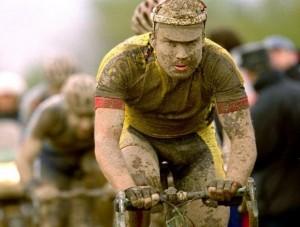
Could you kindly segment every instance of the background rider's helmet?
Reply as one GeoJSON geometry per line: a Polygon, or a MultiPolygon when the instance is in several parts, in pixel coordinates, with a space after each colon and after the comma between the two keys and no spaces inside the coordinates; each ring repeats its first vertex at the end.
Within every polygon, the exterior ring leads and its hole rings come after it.
{"type": "Polygon", "coordinates": [[[152,31],[153,21],[152,23],[151,13],[153,9],[161,0],[144,0],[135,8],[134,13],[132,17],[131,24],[131,28],[133,32],[137,35],[145,33],[150,32],[152,31]]]}
{"type": "Polygon", "coordinates": [[[93,113],[94,111],[94,103],[95,83],[96,85],[95,79],[91,75],[85,74],[74,74],[68,79],[62,89],[62,93],[66,101],[67,107],[71,112],[78,114],[86,114],[93,113]]]}
{"type": "MultiPolygon", "coordinates": [[[[153,9],[152,18],[154,23],[160,23],[174,25],[191,25],[203,23],[205,24],[207,17],[206,6],[204,2],[200,0],[164,0],[153,9]]],[[[155,30],[155,25],[154,28],[155,30]]]]}
{"type": "Polygon", "coordinates": [[[50,90],[54,93],[55,93],[59,92],[64,83],[68,77],[72,74],[76,73],[78,70],[78,68],[74,60],[70,56],[64,55],[59,55],[61,56],[57,56],[51,57],[45,60],[43,69],[44,67],[45,78],[49,86],[50,90]]]}

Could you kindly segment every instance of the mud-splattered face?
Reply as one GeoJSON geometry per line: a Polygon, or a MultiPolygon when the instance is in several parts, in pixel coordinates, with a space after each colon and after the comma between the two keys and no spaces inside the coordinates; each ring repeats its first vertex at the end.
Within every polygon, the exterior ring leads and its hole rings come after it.
{"type": "Polygon", "coordinates": [[[158,62],[162,68],[170,77],[174,78],[183,79],[187,78],[192,75],[192,74],[198,66],[202,58],[203,36],[203,31],[204,27],[203,24],[199,24],[186,26],[178,26],[174,25],[158,24],[152,41],[152,45],[154,48],[158,62]]]}
{"type": "Polygon", "coordinates": [[[70,111],[68,115],[68,119],[70,127],[73,129],[76,136],[79,139],[89,138],[93,132],[94,128],[94,117],[93,113],[88,113],[90,112],[84,113],[74,113],[70,111]]]}

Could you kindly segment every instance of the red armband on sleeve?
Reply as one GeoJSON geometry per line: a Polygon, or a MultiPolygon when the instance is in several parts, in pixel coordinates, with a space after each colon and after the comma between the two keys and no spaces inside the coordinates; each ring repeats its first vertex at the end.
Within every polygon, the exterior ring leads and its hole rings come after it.
{"type": "Polygon", "coordinates": [[[241,99],[229,102],[221,102],[217,103],[217,110],[219,114],[223,114],[238,111],[243,109],[247,109],[249,107],[248,98],[246,97],[241,98],[241,99]]]}
{"type": "Polygon", "coordinates": [[[125,106],[125,104],[123,100],[116,98],[111,98],[99,97],[95,97],[95,109],[100,108],[104,108],[119,109],[124,110],[125,106]]]}

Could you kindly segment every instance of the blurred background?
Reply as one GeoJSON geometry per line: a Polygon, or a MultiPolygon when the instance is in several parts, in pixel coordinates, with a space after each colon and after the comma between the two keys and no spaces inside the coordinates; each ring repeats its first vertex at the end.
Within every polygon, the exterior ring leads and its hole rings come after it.
{"type": "MultiPolygon", "coordinates": [[[[1,31],[0,42],[0,70],[14,71],[26,75],[30,86],[39,79],[39,69],[40,61],[44,56],[58,52],[65,52],[70,53],[78,59],[82,70],[92,74],[96,74],[99,62],[106,52],[119,42],[133,34],[130,28],[130,21],[134,8],[141,1],[135,0],[62,0],[1,0],[0,9],[0,27],[1,31]]],[[[207,0],[208,10],[208,18],[207,31],[220,27],[228,26],[238,31],[242,39],[246,42],[259,40],[269,34],[280,34],[289,37],[298,47],[300,43],[300,35],[298,23],[300,19],[300,1],[294,0],[207,0]]]]}
{"type": "MultiPolygon", "coordinates": [[[[61,87],[67,78],[75,72],[81,71],[96,76],[100,61],[111,48],[125,39],[133,35],[130,26],[131,18],[136,7],[142,0],[1,0],[0,5],[0,183],[0,227],[5,222],[19,221],[23,223],[22,217],[30,223],[36,215],[30,201],[24,201],[24,192],[21,187],[19,173],[14,161],[21,139],[23,131],[36,107],[44,100],[52,95],[59,93],[61,87]],[[44,63],[47,58],[55,55],[64,57],[44,63]],[[12,198],[17,200],[4,205],[3,201],[12,198]],[[64,54],[73,58],[65,58],[64,54]]],[[[299,164],[293,169],[294,160],[299,161],[300,111],[300,84],[296,85],[297,89],[280,82],[270,97],[279,102],[270,102],[258,105],[257,100],[265,94],[269,94],[267,88],[265,93],[256,90],[257,79],[264,79],[258,69],[268,73],[270,60],[266,49],[254,43],[272,35],[279,35],[287,37],[296,45],[297,49],[288,41],[280,39],[280,45],[287,46],[288,52],[277,52],[278,46],[275,54],[280,57],[279,65],[289,64],[286,69],[279,69],[292,78],[296,74],[300,81],[299,49],[300,43],[299,23],[300,19],[300,0],[204,0],[208,7],[207,35],[217,31],[221,32],[221,41],[225,36],[225,42],[235,40],[224,34],[222,29],[229,29],[238,35],[243,47],[236,50],[238,60],[244,58],[243,62],[239,62],[245,81],[245,86],[250,105],[259,109],[253,115],[255,129],[257,135],[258,147],[264,147],[257,153],[267,153],[271,156],[270,160],[291,160],[282,158],[278,154],[285,149],[272,142],[282,142],[285,138],[288,145],[287,149],[294,147],[298,150],[297,157],[292,157],[292,162],[287,163],[287,167],[277,168],[277,161],[270,165],[270,179],[274,179],[273,173],[281,171],[283,175],[279,174],[279,179],[289,179],[291,182],[277,183],[278,186],[284,185],[284,190],[291,189],[291,193],[286,193],[283,189],[283,201],[287,201],[286,206],[281,202],[266,207],[285,208],[291,205],[298,208],[292,211],[291,216],[277,218],[283,222],[283,226],[295,226],[286,224],[286,220],[294,221],[293,216],[298,222],[300,197],[295,198],[300,190],[299,180],[299,164]],[[290,104],[288,110],[280,111],[281,107],[268,107],[270,103],[285,103],[290,104]],[[284,123],[270,121],[278,115],[278,119],[284,119],[284,123]],[[288,131],[276,130],[277,123],[288,131]],[[266,139],[267,135],[274,138],[271,142],[266,139]],[[271,148],[270,152],[265,148],[265,143],[271,148]],[[292,119],[288,125],[285,119],[292,119]],[[295,144],[291,142],[290,138],[295,139],[295,144]],[[289,69],[296,69],[288,73],[289,69]],[[267,131],[260,130],[260,126],[267,131]],[[263,118],[262,122],[256,121],[263,118]],[[278,132],[278,137],[273,135],[278,132]],[[291,66],[289,60],[293,61],[291,66]]],[[[224,134],[223,146],[225,162],[229,156],[230,147],[227,142],[224,134]]],[[[275,191],[274,195],[283,188],[272,187],[275,191]]],[[[277,76],[267,78],[273,83],[277,76]]],[[[28,224],[9,225],[12,226],[31,226],[28,224]]],[[[236,222],[240,222],[241,217],[237,214],[236,222]]],[[[274,219],[275,224],[280,222],[274,219]]],[[[236,208],[233,212],[238,213],[236,208]]],[[[260,174],[259,170],[256,175],[260,174]]]]}

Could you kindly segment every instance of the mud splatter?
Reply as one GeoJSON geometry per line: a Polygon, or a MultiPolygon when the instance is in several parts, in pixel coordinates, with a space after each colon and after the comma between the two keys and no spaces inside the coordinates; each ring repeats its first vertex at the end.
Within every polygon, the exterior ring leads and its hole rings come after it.
{"type": "Polygon", "coordinates": [[[132,167],[136,169],[139,169],[141,167],[142,161],[140,157],[135,157],[135,158],[132,162],[132,167]]]}

